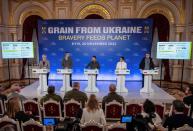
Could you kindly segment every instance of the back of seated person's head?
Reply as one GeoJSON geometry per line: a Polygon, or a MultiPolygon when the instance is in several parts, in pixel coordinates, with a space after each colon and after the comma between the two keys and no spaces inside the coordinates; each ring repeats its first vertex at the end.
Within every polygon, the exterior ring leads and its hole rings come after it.
{"type": "Polygon", "coordinates": [[[190,84],[189,87],[190,93],[193,94],[193,84],[190,84]]]}
{"type": "Polygon", "coordinates": [[[155,107],[154,103],[147,99],[146,100],[143,104],[143,108],[144,112],[148,114],[156,112],[155,111],[155,107]]]}
{"type": "Polygon", "coordinates": [[[98,101],[96,97],[96,95],[92,94],[91,94],[88,100],[87,104],[86,108],[87,106],[87,111],[89,112],[98,110],[99,109],[99,105],[98,101]]]}
{"type": "Polygon", "coordinates": [[[51,86],[53,85],[49,86],[47,91],[49,95],[50,94],[54,94],[55,92],[55,86],[51,86]]]}
{"type": "Polygon", "coordinates": [[[6,114],[11,118],[15,118],[15,114],[20,111],[20,103],[19,105],[20,100],[19,97],[14,97],[10,99],[9,98],[7,105],[7,110],[6,114]]]}
{"type": "Polygon", "coordinates": [[[176,112],[182,112],[180,113],[184,112],[184,110],[185,106],[183,102],[179,100],[174,100],[173,103],[173,111],[176,112]]]}
{"type": "Polygon", "coordinates": [[[74,82],[73,85],[73,89],[80,90],[80,83],[78,82],[74,82]]]}
{"type": "Polygon", "coordinates": [[[114,84],[110,84],[109,87],[109,92],[112,92],[110,93],[115,92],[116,92],[116,85],[114,84]]]}

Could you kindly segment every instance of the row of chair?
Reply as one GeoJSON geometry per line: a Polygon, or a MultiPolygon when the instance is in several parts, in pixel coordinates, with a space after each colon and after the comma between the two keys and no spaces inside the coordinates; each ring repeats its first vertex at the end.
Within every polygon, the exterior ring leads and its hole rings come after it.
{"type": "MultiPolygon", "coordinates": [[[[2,130],[2,128],[6,129],[7,127],[11,127],[13,130],[18,131],[46,131],[47,128],[40,123],[31,119],[28,121],[24,123],[21,123],[21,125],[19,125],[19,122],[14,120],[10,118],[7,117],[9,116],[5,116],[2,118],[0,118],[0,130],[2,130]]],[[[88,122],[81,125],[80,123],[80,125],[81,131],[127,131],[126,126],[119,123],[117,123],[111,124],[107,126],[102,125],[91,120],[91,121],[88,122]]],[[[174,131],[192,131],[193,129],[193,128],[188,126],[189,125],[185,125],[174,131]]],[[[167,129],[164,130],[167,131],[167,129]]]]}
{"type": "MultiPolygon", "coordinates": [[[[64,117],[75,117],[80,108],[82,108],[82,107],[81,103],[72,99],[64,103],[64,108],[63,112],[62,112],[60,103],[52,100],[49,100],[43,103],[43,107],[41,107],[39,102],[32,100],[26,100],[21,103],[23,111],[26,112],[31,111],[37,120],[41,121],[41,119],[42,117],[47,118],[63,118],[62,113],[64,113],[64,117]]],[[[105,109],[104,113],[105,113],[106,120],[119,120],[122,114],[123,115],[132,115],[134,116],[142,112],[142,104],[134,103],[125,103],[125,105],[122,104],[116,101],[113,101],[106,104],[105,105],[105,109]]],[[[156,104],[155,107],[156,107],[156,111],[160,116],[162,118],[164,117],[166,109],[166,105],[164,104],[156,104]]],[[[6,107],[7,103],[5,100],[4,105],[0,99],[0,115],[3,115],[6,110],[6,107]]],[[[186,106],[184,113],[188,115],[190,112],[190,107],[188,106],[186,106]]]]}

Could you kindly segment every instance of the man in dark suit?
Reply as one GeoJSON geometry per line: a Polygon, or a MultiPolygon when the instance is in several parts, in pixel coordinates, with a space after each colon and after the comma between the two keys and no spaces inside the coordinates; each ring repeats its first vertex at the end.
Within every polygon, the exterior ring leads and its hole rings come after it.
{"type": "Polygon", "coordinates": [[[172,131],[172,130],[180,127],[184,125],[184,124],[188,124],[189,126],[193,127],[193,119],[190,117],[184,114],[184,110],[185,106],[183,102],[179,100],[174,100],[173,103],[173,115],[167,118],[166,119],[163,125],[163,127],[168,128],[168,131],[172,131]]]}
{"type": "MultiPolygon", "coordinates": [[[[62,61],[62,65],[64,69],[72,69],[72,65],[73,63],[69,52],[66,52],[62,61]]],[[[70,86],[72,86],[72,76],[70,73],[70,86]]]]}
{"type": "MultiPolygon", "coordinates": [[[[188,89],[190,93],[190,95],[189,95],[185,97],[184,96],[183,102],[188,105],[191,106],[190,115],[191,118],[193,114],[192,115],[193,109],[193,85],[190,85],[188,89]]],[[[187,91],[187,93],[188,93],[188,92],[187,91]]]]}
{"type": "MultiPolygon", "coordinates": [[[[151,58],[149,53],[147,53],[146,52],[145,57],[144,56],[140,63],[139,68],[142,70],[149,70],[154,69],[154,64],[152,58],[151,58]]],[[[144,85],[144,76],[142,73],[142,89],[144,85]]]]}
{"type": "Polygon", "coordinates": [[[96,56],[92,56],[92,59],[90,63],[89,62],[87,66],[86,67],[86,68],[91,69],[100,69],[100,66],[97,60],[96,61],[96,56]]]}
{"type": "Polygon", "coordinates": [[[102,104],[103,111],[105,108],[105,103],[108,103],[114,100],[116,100],[116,101],[121,103],[124,104],[124,98],[120,95],[116,93],[116,85],[114,84],[110,84],[109,89],[109,94],[108,95],[103,97],[102,104]]]}

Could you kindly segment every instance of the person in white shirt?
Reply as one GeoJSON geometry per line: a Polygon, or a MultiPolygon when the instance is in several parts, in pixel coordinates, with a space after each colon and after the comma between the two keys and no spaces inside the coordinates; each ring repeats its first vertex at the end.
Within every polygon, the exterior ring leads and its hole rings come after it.
{"type": "Polygon", "coordinates": [[[106,122],[105,117],[103,111],[100,107],[97,98],[96,100],[96,96],[93,94],[91,94],[86,106],[83,110],[83,112],[82,117],[80,122],[82,123],[80,124],[83,124],[90,121],[94,121],[101,124],[106,125],[106,122]]]}
{"type": "Polygon", "coordinates": [[[120,61],[118,62],[116,66],[116,70],[126,70],[127,68],[127,63],[125,62],[124,57],[120,57],[120,61]]]}

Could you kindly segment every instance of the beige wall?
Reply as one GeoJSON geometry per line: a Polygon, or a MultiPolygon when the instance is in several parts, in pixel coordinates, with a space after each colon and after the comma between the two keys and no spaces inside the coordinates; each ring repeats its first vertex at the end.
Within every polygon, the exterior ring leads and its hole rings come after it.
{"type": "MultiPolygon", "coordinates": [[[[165,16],[169,20],[170,26],[170,41],[193,41],[193,12],[192,8],[193,4],[192,0],[87,0],[28,0],[30,1],[22,0],[0,0],[0,9],[2,9],[2,16],[0,11],[0,41],[14,41],[22,38],[22,25],[24,21],[28,16],[33,15],[38,15],[45,19],[81,19],[92,13],[98,14],[102,16],[107,19],[118,18],[145,18],[152,14],[159,13],[165,16]],[[14,37],[8,37],[12,35],[14,37]]],[[[179,81],[180,75],[179,77],[180,71],[182,66],[180,61],[170,61],[171,65],[171,75],[173,81],[179,81]]],[[[184,81],[191,83],[193,83],[193,59],[190,61],[185,61],[185,68],[184,81]]],[[[19,79],[20,75],[21,61],[17,60],[10,65],[13,69],[13,73],[17,74],[12,76],[13,79],[19,79]]],[[[0,81],[7,79],[9,78],[3,73],[7,68],[7,64],[0,59],[0,81]]]]}

